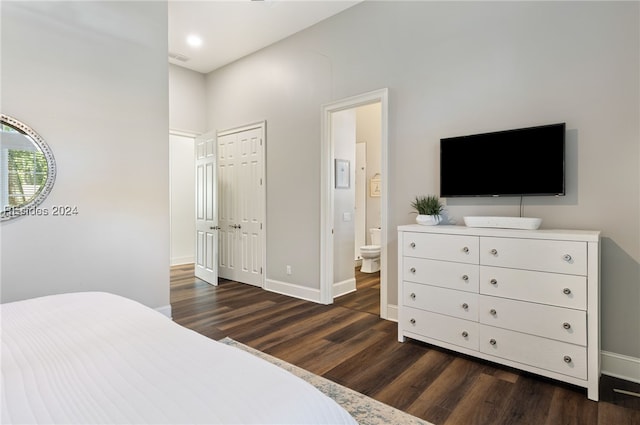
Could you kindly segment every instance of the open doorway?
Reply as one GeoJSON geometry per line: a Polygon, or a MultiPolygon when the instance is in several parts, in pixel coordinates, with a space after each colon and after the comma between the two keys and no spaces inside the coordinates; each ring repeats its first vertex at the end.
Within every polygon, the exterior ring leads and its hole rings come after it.
{"type": "Polygon", "coordinates": [[[195,135],[182,132],[170,131],[170,138],[170,261],[170,265],[174,266],[195,263],[195,224],[194,220],[195,212],[195,193],[193,189],[195,177],[194,146],[195,135]]]}
{"type": "MultiPolygon", "coordinates": [[[[379,103],[379,164],[371,168],[372,175],[367,177],[367,198],[373,193],[379,206],[377,214],[378,218],[364,225],[368,228],[380,227],[380,317],[389,319],[387,297],[387,254],[388,210],[387,206],[388,168],[388,137],[387,133],[388,109],[388,89],[382,89],[327,104],[322,107],[322,196],[321,237],[321,301],[326,304],[333,302],[335,292],[346,293],[343,288],[336,289],[336,283],[341,284],[345,281],[334,274],[336,267],[342,267],[336,260],[336,250],[344,248],[344,240],[351,240],[347,250],[351,249],[350,260],[354,271],[353,254],[355,250],[355,226],[349,222],[354,220],[350,213],[342,204],[346,192],[339,192],[346,187],[350,189],[351,184],[344,185],[337,165],[347,165],[350,181],[355,181],[356,157],[355,136],[352,147],[341,145],[336,136],[336,127],[347,127],[350,132],[351,118],[355,129],[356,108],[379,103]],[[378,184],[371,193],[371,180],[378,184]],[[352,151],[354,156],[349,156],[352,151]]],[[[354,204],[355,212],[355,187],[352,195],[348,195],[354,204]]],[[[340,255],[340,261],[348,257],[340,255]]]]}

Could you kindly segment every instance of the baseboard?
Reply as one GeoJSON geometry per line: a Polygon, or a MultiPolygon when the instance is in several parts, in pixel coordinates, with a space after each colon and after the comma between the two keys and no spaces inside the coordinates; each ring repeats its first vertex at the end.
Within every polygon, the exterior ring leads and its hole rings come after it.
{"type": "Polygon", "coordinates": [[[386,317],[382,317],[385,319],[391,321],[398,322],[398,306],[389,304],[387,306],[387,312],[386,317]]]}
{"type": "Polygon", "coordinates": [[[185,257],[179,257],[171,258],[170,261],[170,266],[174,266],[186,264],[193,264],[195,261],[193,256],[189,256],[185,257]]]}
{"type": "Polygon", "coordinates": [[[337,282],[333,284],[333,295],[334,299],[336,298],[356,291],[356,281],[355,277],[348,279],[341,282],[337,282]]]}
{"type": "Polygon", "coordinates": [[[172,318],[172,310],[171,305],[168,305],[156,308],[155,309],[155,310],[161,313],[169,318],[172,318]]]}
{"type": "Polygon", "coordinates": [[[610,376],[637,383],[640,383],[640,358],[632,357],[610,352],[601,351],[601,373],[610,376]]]}
{"type": "Polygon", "coordinates": [[[286,282],[266,279],[264,289],[273,292],[313,302],[320,303],[320,290],[286,282]]]}

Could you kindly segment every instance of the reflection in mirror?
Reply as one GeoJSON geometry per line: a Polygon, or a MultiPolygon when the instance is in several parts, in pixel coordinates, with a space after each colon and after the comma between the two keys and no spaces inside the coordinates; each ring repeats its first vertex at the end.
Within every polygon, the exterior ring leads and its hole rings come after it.
{"type": "Polygon", "coordinates": [[[49,147],[39,135],[25,124],[9,116],[2,114],[0,120],[0,201],[2,208],[0,212],[2,220],[28,215],[40,215],[37,210],[38,205],[43,201],[52,189],[56,173],[55,160],[49,147]]]}

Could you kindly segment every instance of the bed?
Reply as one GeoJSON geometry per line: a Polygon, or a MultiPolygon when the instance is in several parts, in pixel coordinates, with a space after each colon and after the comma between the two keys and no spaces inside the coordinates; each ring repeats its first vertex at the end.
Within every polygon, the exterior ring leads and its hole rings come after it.
{"type": "Polygon", "coordinates": [[[355,420],[334,401],[303,380],[266,361],[240,350],[212,340],[175,323],[160,313],[134,301],[108,293],[84,292],[41,297],[1,305],[2,423],[95,424],[336,424],[356,424],[355,420]]]}

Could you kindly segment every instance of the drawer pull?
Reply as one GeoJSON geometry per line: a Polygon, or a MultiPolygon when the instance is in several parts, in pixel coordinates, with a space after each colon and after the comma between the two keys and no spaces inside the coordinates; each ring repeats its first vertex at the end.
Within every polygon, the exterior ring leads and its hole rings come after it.
{"type": "Polygon", "coordinates": [[[464,310],[468,310],[469,306],[467,303],[463,303],[461,306],[464,310]]]}
{"type": "Polygon", "coordinates": [[[413,317],[411,320],[410,318],[410,323],[413,325],[415,325],[416,321],[413,317]]]}
{"type": "Polygon", "coordinates": [[[495,309],[491,309],[490,312],[491,315],[495,316],[497,315],[497,311],[495,309]]]}
{"type": "Polygon", "coordinates": [[[463,247],[462,251],[465,253],[469,253],[469,248],[465,246],[466,247],[463,247]]]}
{"type": "Polygon", "coordinates": [[[469,280],[468,274],[467,276],[466,274],[462,276],[462,280],[466,282],[467,281],[469,280]]]}
{"type": "Polygon", "coordinates": [[[498,251],[495,249],[491,249],[490,252],[492,255],[496,256],[498,255],[498,251]]]}
{"type": "Polygon", "coordinates": [[[468,332],[466,331],[464,331],[461,333],[462,337],[467,338],[468,336],[468,332]]]}
{"type": "Polygon", "coordinates": [[[564,322],[563,324],[563,328],[569,330],[571,328],[571,324],[567,322],[564,322]]]}
{"type": "Polygon", "coordinates": [[[498,342],[494,339],[490,339],[490,342],[489,340],[490,345],[495,346],[497,343],[498,342]]]}
{"type": "Polygon", "coordinates": [[[491,279],[490,282],[492,285],[497,285],[497,280],[495,279],[491,279]]]}
{"type": "Polygon", "coordinates": [[[563,260],[565,260],[567,262],[571,262],[572,260],[572,256],[568,254],[566,254],[563,256],[563,260]]]}
{"type": "Polygon", "coordinates": [[[411,293],[410,296],[410,297],[413,301],[414,299],[415,301],[416,295],[415,293],[411,293]]]}
{"type": "Polygon", "coordinates": [[[572,362],[572,358],[570,356],[566,355],[565,355],[563,359],[565,363],[570,363],[572,362]]]}
{"type": "Polygon", "coordinates": [[[567,288],[565,288],[564,287],[563,292],[566,295],[570,295],[571,293],[571,289],[567,288]]]}
{"type": "Polygon", "coordinates": [[[410,272],[415,274],[416,272],[416,270],[413,266],[410,270],[410,272]]]}
{"type": "Polygon", "coordinates": [[[415,242],[411,242],[413,243],[410,243],[410,247],[413,248],[417,247],[416,246],[415,242]]]}

